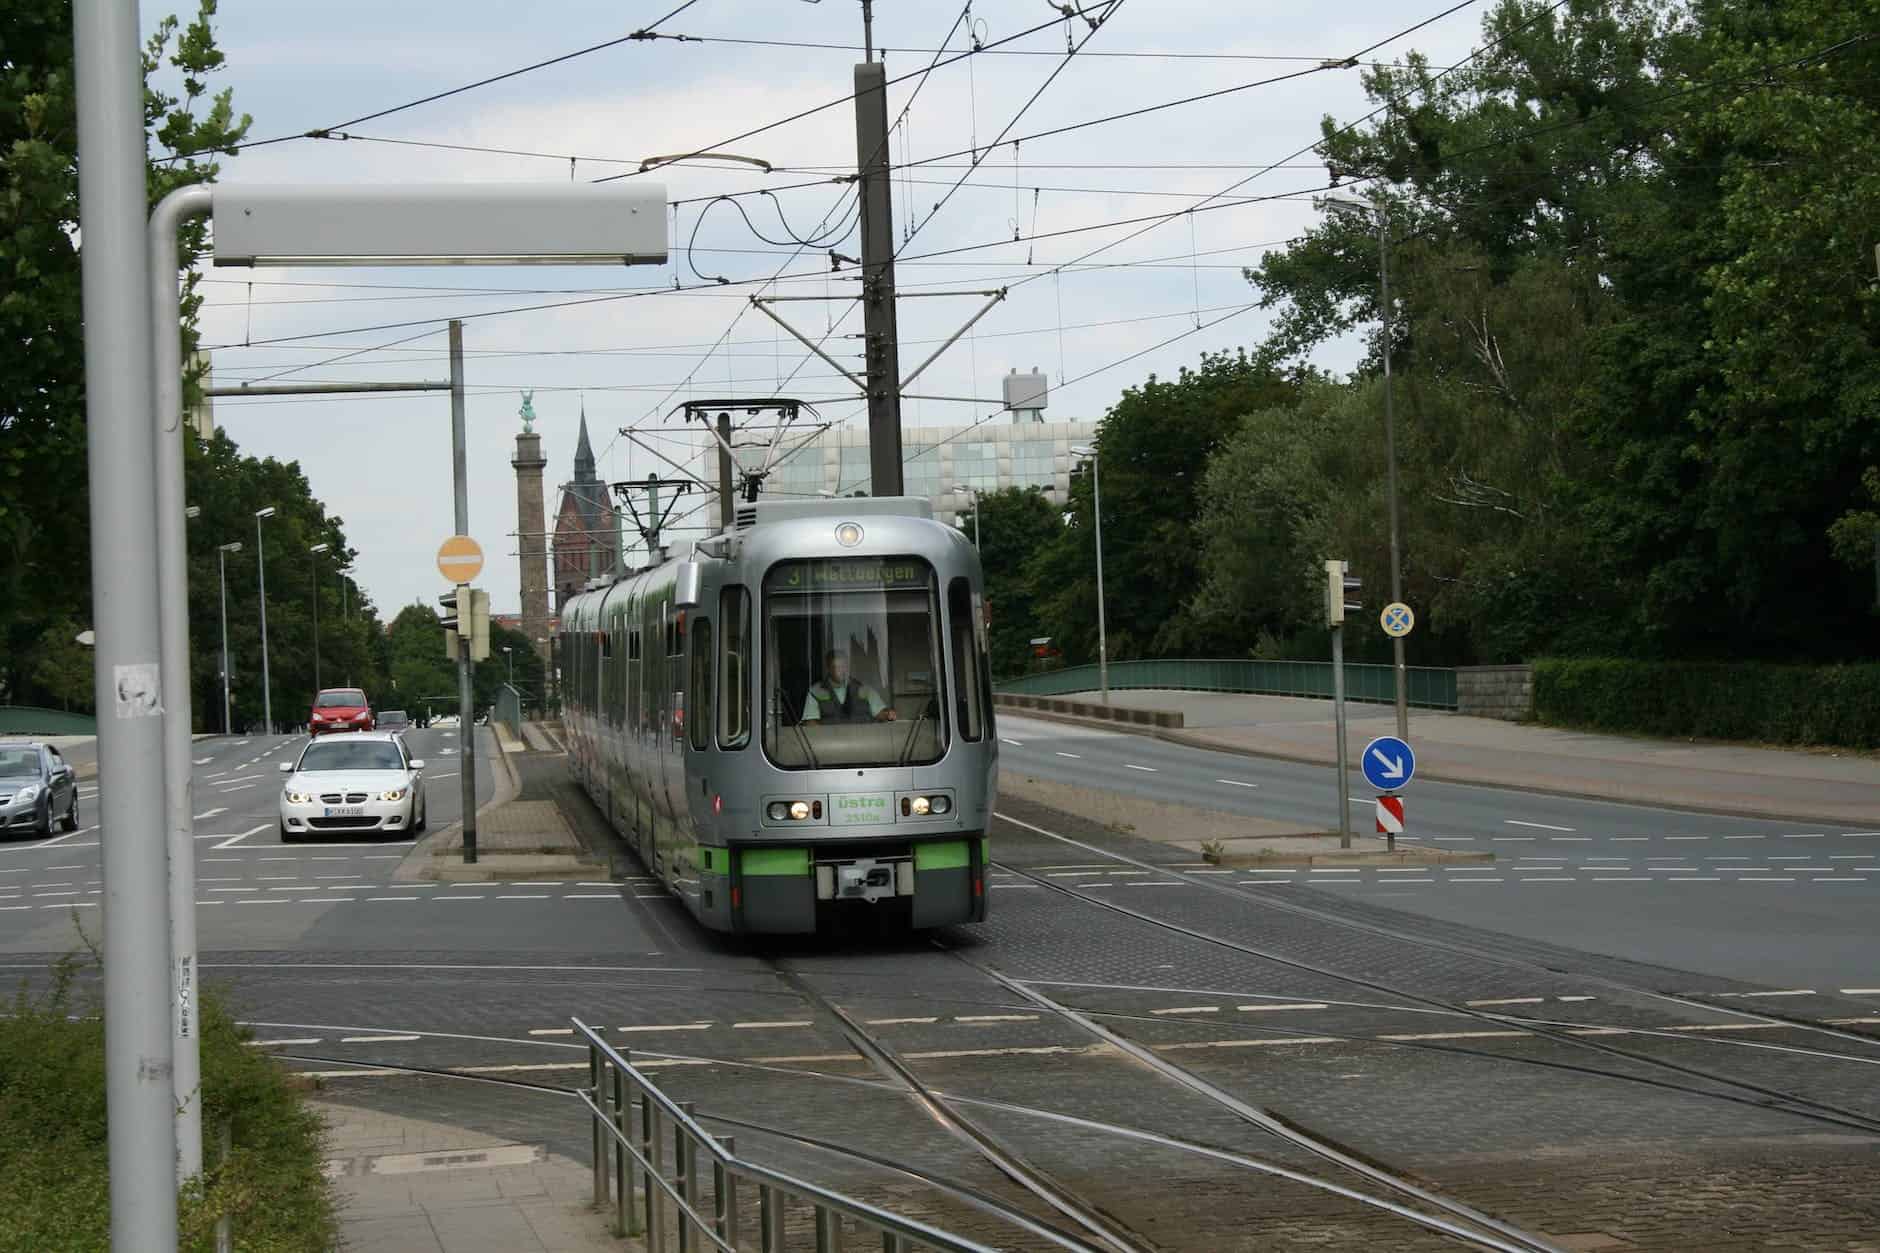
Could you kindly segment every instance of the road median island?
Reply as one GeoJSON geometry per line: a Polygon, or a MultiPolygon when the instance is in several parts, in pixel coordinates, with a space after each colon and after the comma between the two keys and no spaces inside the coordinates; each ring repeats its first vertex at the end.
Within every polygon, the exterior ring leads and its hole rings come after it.
{"type": "Polygon", "coordinates": [[[495,788],[492,798],[477,809],[477,861],[466,865],[463,860],[463,826],[458,821],[420,838],[393,875],[394,882],[507,882],[521,880],[597,880],[611,877],[606,858],[590,850],[567,821],[558,804],[522,783],[515,760],[540,756],[525,749],[517,753],[492,753],[495,788]]]}
{"type": "Polygon", "coordinates": [[[1426,865],[1493,862],[1493,854],[1432,848],[1400,839],[1393,851],[1381,837],[1354,835],[1351,849],[1339,848],[1339,834],[1308,826],[1153,800],[1126,793],[1075,786],[1004,771],[999,780],[1000,799],[1013,798],[1101,825],[1109,831],[1164,843],[1193,852],[1198,858],[1228,867],[1338,865],[1426,865]]]}
{"type": "MultiPolygon", "coordinates": [[[[89,1253],[110,1246],[110,1216],[101,984],[90,961],[68,959],[55,963],[31,989],[23,986],[0,1020],[0,1249],[53,1253],[89,1253]]],[[[251,1033],[237,1025],[222,996],[210,985],[201,999],[201,1061],[205,1172],[179,1195],[180,1247],[193,1250],[213,1248],[216,1220],[227,1215],[235,1248],[262,1252],[334,1248],[337,1228],[332,1195],[325,1178],[321,1123],[284,1069],[249,1044],[251,1033]],[[226,1157],[215,1146],[225,1125],[231,1135],[226,1157]]]]}

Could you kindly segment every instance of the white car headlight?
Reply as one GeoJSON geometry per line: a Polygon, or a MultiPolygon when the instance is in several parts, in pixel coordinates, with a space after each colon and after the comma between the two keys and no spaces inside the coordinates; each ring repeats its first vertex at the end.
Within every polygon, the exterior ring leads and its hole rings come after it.
{"type": "Polygon", "coordinates": [[[390,802],[398,801],[404,799],[409,789],[401,787],[384,791],[379,798],[383,801],[390,802]]]}
{"type": "Polygon", "coordinates": [[[15,799],[20,802],[30,802],[36,800],[40,791],[39,785],[29,784],[17,791],[15,799]]]}
{"type": "Polygon", "coordinates": [[[312,794],[290,789],[285,792],[285,798],[289,804],[309,804],[313,802],[314,798],[312,794]]]}

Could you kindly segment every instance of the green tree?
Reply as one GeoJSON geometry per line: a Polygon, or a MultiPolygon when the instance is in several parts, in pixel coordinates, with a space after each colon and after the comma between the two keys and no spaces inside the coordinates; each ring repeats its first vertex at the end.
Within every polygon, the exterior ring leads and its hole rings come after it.
{"type": "MultiPolygon", "coordinates": [[[[1212,652],[1235,646],[1179,611],[1195,591],[1200,540],[1196,530],[1199,486],[1209,459],[1237,428],[1242,415],[1289,401],[1298,383],[1244,352],[1206,354],[1196,369],[1183,368],[1173,381],[1151,377],[1141,386],[1128,389],[1102,420],[1095,443],[1100,456],[1107,625],[1111,658],[1212,652]]],[[[1070,662],[1096,660],[1095,501],[1091,477],[1085,473],[1072,482],[1067,510],[1071,520],[1035,556],[1027,569],[1042,634],[1054,637],[1070,662]]]]}
{"type": "MultiPolygon", "coordinates": [[[[1465,623],[1475,651],[1498,658],[1549,650],[1698,655],[1827,656],[1871,651],[1868,582],[1834,559],[1829,528],[1863,502],[1859,475],[1880,453],[1880,298],[1871,279],[1871,223],[1880,219],[1880,49],[1873,37],[1880,2],[1839,2],[1502,0],[1486,19],[1485,55],[1440,77],[1420,58],[1367,75],[1367,91],[1386,108],[1378,123],[1346,129],[1327,118],[1322,152],[1337,175],[1369,178],[1385,189],[1400,270],[1395,360],[1402,386],[1407,578],[1437,581],[1424,605],[1438,622],[1465,623]]],[[[1263,356],[1285,362],[1376,316],[1375,238],[1362,224],[1334,219],[1248,275],[1280,316],[1263,356]]]]}
{"type": "MultiPolygon", "coordinates": [[[[74,51],[70,4],[13,3],[0,7],[0,699],[43,700],[51,694],[34,676],[42,672],[41,641],[54,639],[58,622],[90,620],[89,541],[79,253],[74,51]]],[[[217,169],[212,154],[229,151],[247,131],[248,119],[235,117],[229,91],[210,94],[209,79],[224,64],[211,30],[216,0],[203,0],[187,26],[170,17],[160,24],[145,49],[146,84],[173,74],[181,79],[174,92],[147,85],[144,110],[151,159],[148,184],[152,202],[177,186],[214,179],[217,169]]],[[[200,227],[184,240],[186,266],[203,239],[200,227]]],[[[182,311],[191,337],[196,304],[193,289],[182,311]]]]}
{"type": "MultiPolygon", "coordinates": [[[[1027,567],[1033,558],[1056,540],[1065,528],[1059,507],[1038,487],[1011,487],[978,497],[980,553],[990,617],[989,645],[993,675],[1001,677],[1023,673],[1031,657],[1030,640],[1047,633],[1041,625],[1027,567]]],[[[963,514],[958,526],[970,537],[975,521],[963,514]]]]}
{"type": "Polygon", "coordinates": [[[420,601],[402,608],[392,620],[386,637],[389,663],[389,689],[380,695],[380,708],[404,708],[415,716],[427,710],[434,716],[455,711],[458,691],[456,668],[445,656],[444,634],[438,613],[420,601]]]}

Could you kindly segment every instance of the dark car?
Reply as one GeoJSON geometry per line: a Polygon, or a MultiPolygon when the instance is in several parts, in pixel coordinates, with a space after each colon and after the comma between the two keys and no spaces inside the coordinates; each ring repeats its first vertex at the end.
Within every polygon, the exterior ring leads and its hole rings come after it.
{"type": "Polygon", "coordinates": [[[11,834],[22,830],[41,837],[49,835],[55,815],[66,833],[79,828],[78,787],[75,771],[51,745],[28,741],[0,741],[0,833],[11,834]]]}
{"type": "Polygon", "coordinates": [[[382,710],[377,717],[377,730],[392,732],[400,732],[412,729],[413,724],[405,710],[382,710]]]}
{"type": "Polygon", "coordinates": [[[375,730],[376,723],[366,695],[362,690],[353,688],[325,689],[317,694],[310,712],[308,727],[310,736],[316,737],[325,733],[375,730]]]}

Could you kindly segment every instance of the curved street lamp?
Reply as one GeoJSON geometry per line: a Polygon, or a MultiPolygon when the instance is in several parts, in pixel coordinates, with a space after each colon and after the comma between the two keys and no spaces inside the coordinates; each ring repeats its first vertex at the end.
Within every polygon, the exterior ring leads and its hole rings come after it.
{"type": "Polygon", "coordinates": [[[321,688],[321,674],[318,606],[318,567],[317,554],[329,551],[330,545],[326,542],[310,546],[309,552],[313,557],[313,632],[314,642],[315,688],[316,694],[321,688]]]}
{"type": "Polygon", "coordinates": [[[218,546],[222,656],[221,672],[224,710],[224,735],[232,734],[229,651],[227,630],[226,557],[228,553],[241,551],[242,541],[233,541],[218,546]]]}
{"type": "Polygon", "coordinates": [[[1091,461],[1095,515],[1097,592],[1099,627],[1099,666],[1102,703],[1109,704],[1109,687],[1107,677],[1107,636],[1104,599],[1099,454],[1095,446],[1074,446],[1068,451],[1081,458],[1087,458],[1091,461]]]}
{"type": "Polygon", "coordinates": [[[979,490],[965,484],[954,484],[953,491],[971,495],[973,500],[974,542],[976,550],[980,547],[980,536],[979,523],[981,496],[979,490]]]}
{"type": "Polygon", "coordinates": [[[265,591],[265,556],[262,538],[261,520],[275,516],[277,507],[267,506],[254,512],[256,523],[260,625],[262,652],[264,711],[264,734],[273,735],[273,723],[271,709],[271,683],[268,648],[265,591]]]}

